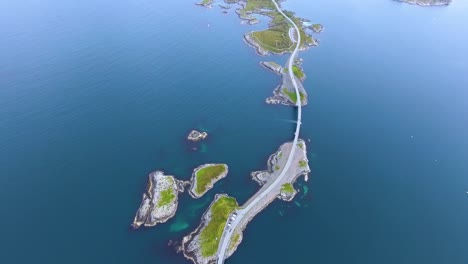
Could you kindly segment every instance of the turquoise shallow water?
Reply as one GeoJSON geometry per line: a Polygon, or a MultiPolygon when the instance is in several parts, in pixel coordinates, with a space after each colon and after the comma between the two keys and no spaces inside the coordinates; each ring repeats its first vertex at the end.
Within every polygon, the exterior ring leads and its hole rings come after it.
{"type": "MultiPolygon", "coordinates": [[[[0,2],[0,195],[1,218],[0,261],[4,263],[188,263],[166,247],[168,239],[179,239],[196,227],[202,214],[216,192],[226,192],[244,201],[259,188],[249,177],[250,171],[264,168],[267,158],[283,142],[292,138],[294,110],[287,107],[265,105],[264,101],[280,78],[258,67],[259,57],[242,41],[241,34],[256,27],[241,26],[235,14],[224,15],[216,8],[205,10],[185,1],[172,1],[164,4],[148,1],[47,1],[0,2]],[[140,201],[149,171],[162,169],[182,179],[189,179],[192,168],[204,162],[227,162],[230,166],[230,175],[199,201],[182,195],[178,214],[168,223],[155,228],[132,231],[128,228],[140,201]],[[203,144],[191,145],[183,140],[191,128],[204,128],[211,134],[203,144]]],[[[321,46],[303,54],[310,101],[304,112],[303,138],[310,139],[311,180],[298,186],[302,191],[295,203],[274,203],[249,225],[243,242],[229,263],[440,263],[463,264],[468,262],[468,176],[468,121],[467,86],[468,53],[465,47],[468,4],[458,0],[449,8],[420,8],[389,1],[318,1],[290,0],[284,7],[327,27],[320,36],[321,46]]]]}

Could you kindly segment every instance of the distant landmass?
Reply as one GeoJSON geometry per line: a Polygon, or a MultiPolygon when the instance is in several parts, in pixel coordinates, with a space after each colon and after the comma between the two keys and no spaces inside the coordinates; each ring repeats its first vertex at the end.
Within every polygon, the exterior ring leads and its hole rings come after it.
{"type": "Polygon", "coordinates": [[[415,4],[421,6],[438,6],[447,5],[451,4],[452,0],[394,0],[396,1],[403,2],[411,4],[415,4]]]}

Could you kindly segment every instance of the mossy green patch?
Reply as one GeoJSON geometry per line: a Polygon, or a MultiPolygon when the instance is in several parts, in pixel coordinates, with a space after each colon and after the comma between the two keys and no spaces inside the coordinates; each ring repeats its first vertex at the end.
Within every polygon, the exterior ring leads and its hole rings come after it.
{"type": "Polygon", "coordinates": [[[270,51],[276,53],[280,53],[286,51],[291,51],[293,48],[293,44],[289,38],[288,33],[278,28],[272,28],[267,30],[252,32],[253,38],[257,41],[264,50],[270,51]]]}
{"type": "MultiPolygon", "coordinates": [[[[293,92],[289,91],[287,88],[283,88],[283,94],[287,95],[291,101],[295,104],[296,104],[297,100],[297,96],[295,91],[293,92]]],[[[305,96],[302,92],[299,92],[300,98],[302,103],[303,101],[304,103],[305,96]]]]}
{"type": "Polygon", "coordinates": [[[226,172],[226,165],[222,164],[218,164],[216,165],[208,166],[197,171],[196,174],[196,185],[195,192],[199,194],[202,194],[207,191],[207,189],[211,182],[219,178],[222,174],[226,172]]]}
{"type": "Polygon", "coordinates": [[[247,3],[244,9],[242,10],[247,11],[253,11],[261,9],[275,9],[275,7],[271,0],[247,0],[247,3]]]}
{"type": "Polygon", "coordinates": [[[307,161],[306,160],[302,160],[300,161],[299,162],[299,166],[302,168],[307,167],[307,161]]]}
{"type": "Polygon", "coordinates": [[[287,193],[294,193],[295,190],[294,189],[291,183],[286,183],[281,186],[281,191],[287,193]]]}
{"type": "Polygon", "coordinates": [[[239,207],[235,199],[231,197],[222,196],[212,205],[210,210],[211,218],[209,222],[204,229],[200,232],[200,242],[201,252],[203,257],[208,257],[213,256],[217,252],[222,233],[227,222],[228,218],[232,211],[233,211],[239,207]]]}
{"type": "Polygon", "coordinates": [[[296,66],[298,65],[293,65],[292,67],[294,75],[298,78],[301,79],[304,77],[304,74],[300,67],[296,66]]]}
{"type": "Polygon", "coordinates": [[[162,207],[169,204],[173,202],[176,196],[173,189],[169,187],[169,188],[163,190],[160,195],[157,206],[160,207],[162,207]]]}

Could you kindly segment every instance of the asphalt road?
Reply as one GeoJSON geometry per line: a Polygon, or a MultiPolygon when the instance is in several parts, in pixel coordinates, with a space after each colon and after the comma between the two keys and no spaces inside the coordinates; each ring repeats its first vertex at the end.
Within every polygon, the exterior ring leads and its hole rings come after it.
{"type": "Polygon", "coordinates": [[[301,119],[302,113],[300,96],[299,91],[292,67],[300,47],[301,41],[301,37],[299,29],[295,23],[287,16],[283,12],[279,7],[275,0],[272,0],[278,11],[280,13],[293,25],[297,34],[297,38],[296,46],[288,61],[288,72],[293,84],[298,99],[296,103],[298,110],[297,120],[293,143],[287,162],[279,176],[274,181],[270,186],[261,193],[257,195],[256,199],[251,200],[236,212],[237,216],[234,221],[231,221],[231,226],[226,225],[223,232],[217,254],[218,254],[217,263],[220,264],[224,263],[225,256],[234,231],[243,218],[249,216],[249,211],[270,192],[274,189],[284,176],[290,167],[293,156],[296,150],[301,124],[301,119]]]}

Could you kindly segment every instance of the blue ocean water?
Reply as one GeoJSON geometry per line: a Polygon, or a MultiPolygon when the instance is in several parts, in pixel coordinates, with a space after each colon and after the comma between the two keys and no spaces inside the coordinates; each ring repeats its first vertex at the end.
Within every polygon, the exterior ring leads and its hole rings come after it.
{"type": "MultiPolygon", "coordinates": [[[[201,215],[217,192],[226,192],[243,202],[258,189],[248,173],[265,167],[267,158],[282,143],[292,138],[294,110],[283,106],[270,106],[263,103],[281,79],[257,65],[263,59],[242,41],[242,34],[266,25],[242,26],[232,9],[224,16],[219,8],[203,9],[188,1],[81,1],[0,1],[0,204],[0,261],[4,263],[189,263],[167,247],[167,240],[178,240],[197,226],[201,215]],[[230,175],[199,201],[183,195],[176,218],[155,228],[132,231],[129,227],[151,171],[161,169],[182,179],[188,179],[194,166],[208,162],[227,162],[230,166],[230,175]],[[184,139],[191,128],[206,129],[210,135],[205,143],[188,145],[184,139]]],[[[302,54],[310,100],[304,111],[303,138],[312,140],[308,147],[312,170],[309,181],[297,184],[301,191],[295,203],[275,202],[248,225],[242,245],[228,263],[468,263],[468,225],[468,115],[467,92],[468,82],[467,18],[468,3],[457,1],[447,8],[422,8],[385,0],[341,0],[324,1],[288,0],[284,7],[325,26],[319,47],[302,54]]],[[[285,56],[267,58],[284,63],[285,56]]]]}

